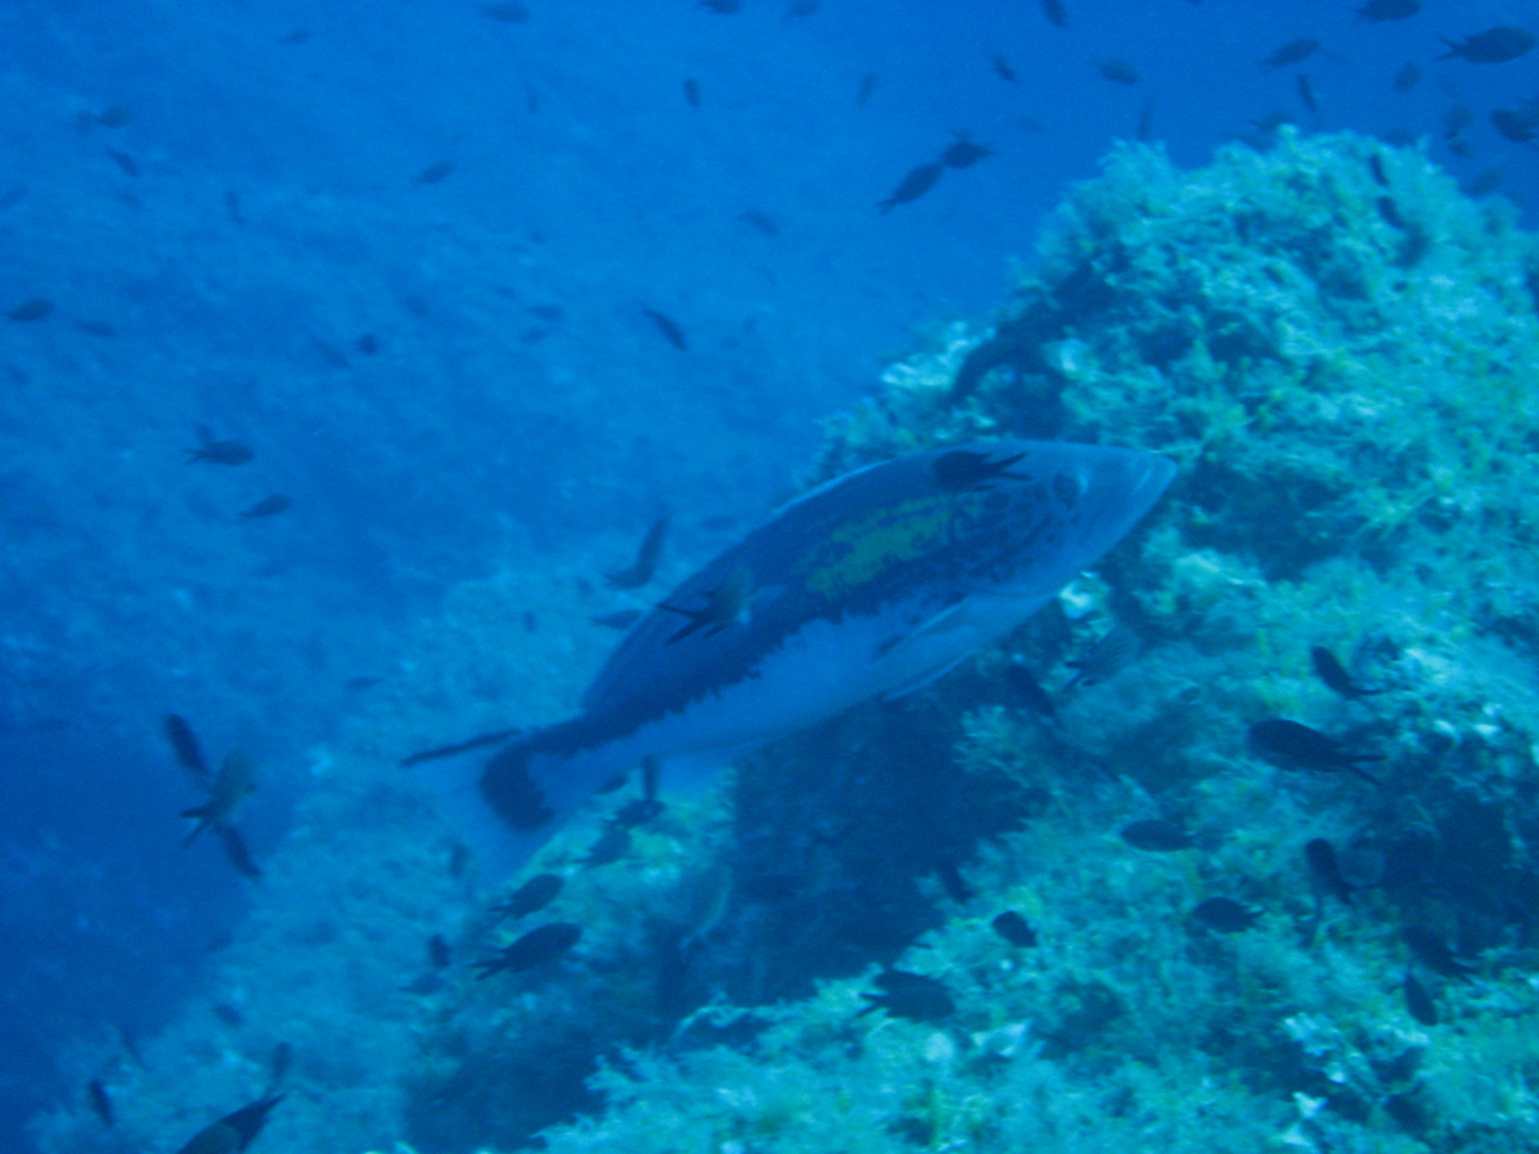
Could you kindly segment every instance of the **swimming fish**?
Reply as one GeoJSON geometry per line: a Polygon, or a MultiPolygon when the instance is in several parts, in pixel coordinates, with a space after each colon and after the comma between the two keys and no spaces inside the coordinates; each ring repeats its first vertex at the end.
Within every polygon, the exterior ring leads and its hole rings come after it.
{"type": "Polygon", "coordinates": [[[183,811],[181,816],[195,820],[196,824],[184,839],[183,844],[190,846],[204,830],[228,827],[239,805],[254,791],[254,771],[249,759],[237,752],[232,752],[224,760],[217,775],[210,781],[208,799],[201,804],[183,811]]]}
{"type": "Polygon", "coordinates": [[[925,974],[888,968],[874,979],[880,993],[864,992],[860,995],[869,1003],[856,1014],[857,1018],[881,1008],[891,1016],[918,1022],[934,1022],[944,1020],[956,1012],[956,1005],[948,989],[942,982],[925,974]]]}
{"type": "Polygon", "coordinates": [[[543,925],[527,932],[496,953],[475,963],[478,979],[485,979],[502,972],[521,972],[539,967],[555,960],[570,951],[582,936],[582,928],[574,923],[557,922],[543,925]]]}
{"type": "Polygon", "coordinates": [[[1285,718],[1273,718],[1254,723],[1248,731],[1248,741],[1253,750],[1272,763],[1286,769],[1306,769],[1324,772],[1348,771],[1375,785],[1383,784],[1361,767],[1362,763],[1385,760],[1382,755],[1354,750],[1337,739],[1306,725],[1285,718]]]}
{"type": "Polygon", "coordinates": [[[912,167],[902,178],[892,192],[876,206],[884,214],[901,204],[911,203],[922,197],[934,187],[944,172],[944,164],[940,162],[929,162],[912,167]]]}
{"type": "Polygon", "coordinates": [[[254,452],[248,445],[235,439],[217,438],[207,426],[198,425],[196,430],[199,440],[198,446],[187,451],[187,462],[192,463],[197,462],[229,466],[243,465],[253,460],[254,452]]]}
{"type": "Polygon", "coordinates": [[[1416,15],[1421,10],[1422,0],[1370,0],[1356,10],[1360,21],[1369,22],[1385,22],[1406,19],[1416,15]]]}
{"type": "Polygon", "coordinates": [[[292,500],[284,494],[272,494],[260,500],[243,510],[240,514],[242,520],[254,520],[272,517],[282,514],[292,507],[292,500]]]}
{"type": "MultiPolygon", "coordinates": [[[[714,771],[728,755],[807,728],[876,696],[897,697],[927,685],[980,648],[997,642],[1054,598],[1061,587],[1119,542],[1151,509],[1176,473],[1172,462],[1149,452],[1078,444],[1003,440],[914,453],[858,470],[809,491],[712,560],[644,616],[618,646],[582,699],[582,712],[571,720],[520,734],[465,780],[434,774],[429,781],[487,851],[514,867],[549,836],[558,818],[650,755],[664,760],[666,781],[677,782],[686,765],[714,771]],[[958,461],[967,461],[967,483],[957,483],[958,461]]],[[[475,748],[480,738],[443,747],[445,754],[475,748]]],[[[431,751],[406,758],[412,765],[431,759],[431,751]]]]}
{"type": "Polygon", "coordinates": [[[671,517],[665,513],[652,523],[638,548],[634,561],[627,567],[607,573],[605,578],[610,587],[620,589],[633,589],[647,584],[653,577],[662,553],[671,517]]]}
{"type": "Polygon", "coordinates": [[[1260,62],[1264,70],[1274,70],[1300,63],[1313,55],[1321,46],[1321,42],[1313,38],[1305,37],[1289,41],[1281,45],[1260,62]]]}
{"type": "Polygon", "coordinates": [[[1260,916],[1258,911],[1228,897],[1214,897],[1199,903],[1191,912],[1192,919],[1208,928],[1225,934],[1242,932],[1251,928],[1260,916]]]}
{"type": "Polygon", "coordinates": [[[1523,28],[1514,26],[1496,26],[1457,41],[1447,37],[1442,38],[1447,49],[1439,59],[1459,58],[1471,63],[1506,63],[1526,55],[1539,41],[1534,34],[1523,28]]]}

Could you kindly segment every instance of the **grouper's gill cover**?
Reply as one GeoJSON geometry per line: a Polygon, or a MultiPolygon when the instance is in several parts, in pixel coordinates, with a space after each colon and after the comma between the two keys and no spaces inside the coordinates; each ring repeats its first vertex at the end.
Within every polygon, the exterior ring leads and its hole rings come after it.
{"type": "Polygon", "coordinates": [[[585,695],[577,718],[522,736],[491,758],[480,771],[477,791],[505,826],[498,866],[514,867],[547,837],[559,818],[601,786],[649,755],[663,760],[663,785],[675,779],[668,758],[719,756],[805,728],[870,697],[905,693],[942,674],[970,653],[1005,636],[1120,540],[1151,508],[1176,472],[1169,460],[1141,451],[1081,445],[1006,440],[912,454],[846,475],[798,498],[688,579],[645,615],[616,649],[585,695]]]}

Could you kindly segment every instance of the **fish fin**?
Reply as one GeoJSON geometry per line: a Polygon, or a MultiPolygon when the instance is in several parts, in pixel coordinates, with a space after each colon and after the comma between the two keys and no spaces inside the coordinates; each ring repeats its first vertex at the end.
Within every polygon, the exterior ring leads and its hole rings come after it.
{"type": "Polygon", "coordinates": [[[942,678],[968,657],[973,655],[969,652],[939,667],[928,670],[913,679],[883,693],[881,700],[888,702],[895,701],[920,691],[942,678]]]}

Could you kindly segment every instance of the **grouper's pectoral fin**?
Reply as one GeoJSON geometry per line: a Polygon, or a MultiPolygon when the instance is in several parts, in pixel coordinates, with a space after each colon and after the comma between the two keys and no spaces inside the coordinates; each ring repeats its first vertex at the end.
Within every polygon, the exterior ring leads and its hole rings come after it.
{"type": "Polygon", "coordinates": [[[887,640],[879,646],[872,663],[872,673],[877,683],[884,686],[881,693],[884,700],[894,700],[920,690],[942,677],[968,656],[977,644],[977,630],[966,597],[946,606],[906,632],[887,640]]]}

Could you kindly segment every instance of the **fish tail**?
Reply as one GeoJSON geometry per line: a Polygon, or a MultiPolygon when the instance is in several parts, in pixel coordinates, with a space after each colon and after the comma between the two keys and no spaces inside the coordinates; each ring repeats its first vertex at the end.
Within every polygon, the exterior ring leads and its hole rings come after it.
{"type": "Polygon", "coordinates": [[[182,811],[181,817],[196,821],[195,825],[185,837],[182,842],[183,847],[189,847],[194,843],[202,832],[213,824],[213,813],[211,805],[202,805],[182,811]]]}

